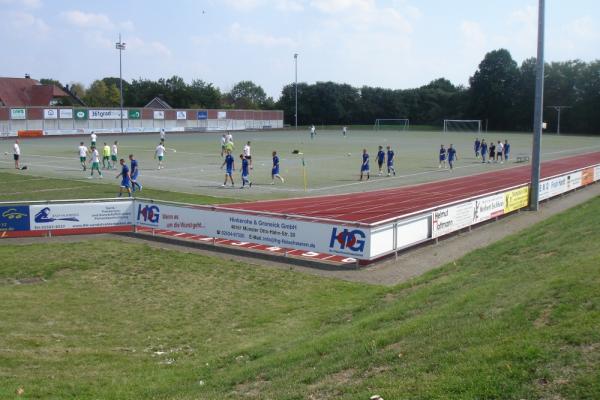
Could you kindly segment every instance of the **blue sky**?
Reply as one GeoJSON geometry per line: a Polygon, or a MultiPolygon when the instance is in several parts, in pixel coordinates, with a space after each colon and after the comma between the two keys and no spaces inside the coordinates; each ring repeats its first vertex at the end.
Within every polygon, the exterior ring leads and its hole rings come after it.
{"type": "MultiPolygon", "coordinates": [[[[298,77],[301,82],[330,81],[391,88],[417,87],[439,77],[446,77],[456,84],[466,84],[486,52],[502,47],[507,48],[518,62],[535,55],[537,20],[537,1],[497,0],[420,0],[221,0],[157,2],[137,0],[103,1],[33,0],[0,0],[0,34],[3,39],[0,76],[21,76],[29,72],[34,78],[51,77],[65,82],[81,82],[88,85],[95,79],[107,76],[118,76],[118,52],[113,48],[120,31],[127,46],[124,61],[124,79],[169,77],[176,74],[188,81],[197,78],[213,83],[226,92],[239,80],[253,80],[277,100],[284,85],[294,81],[293,53],[298,53],[298,77]]],[[[596,0],[546,0],[546,61],[559,61],[578,58],[587,61],[600,58],[600,2],[596,0]]]]}

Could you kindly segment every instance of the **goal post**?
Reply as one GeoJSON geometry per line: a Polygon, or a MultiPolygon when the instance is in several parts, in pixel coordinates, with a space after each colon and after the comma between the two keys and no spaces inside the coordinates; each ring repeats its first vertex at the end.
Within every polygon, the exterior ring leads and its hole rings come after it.
{"type": "Polygon", "coordinates": [[[378,131],[381,130],[408,130],[410,126],[409,118],[383,118],[381,119],[376,119],[374,125],[374,130],[378,131]]]}
{"type": "Polygon", "coordinates": [[[462,132],[481,133],[482,121],[480,120],[455,120],[445,119],[443,126],[443,132],[462,132]]]}

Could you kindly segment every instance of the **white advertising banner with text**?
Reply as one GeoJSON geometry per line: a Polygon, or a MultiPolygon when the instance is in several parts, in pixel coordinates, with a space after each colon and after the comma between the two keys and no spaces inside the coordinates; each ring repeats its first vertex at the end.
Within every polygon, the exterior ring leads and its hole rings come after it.
{"type": "Polygon", "coordinates": [[[296,249],[317,252],[345,255],[357,258],[369,258],[369,233],[367,229],[282,218],[256,216],[218,211],[140,202],[136,201],[134,212],[134,217],[136,225],[231,240],[235,241],[268,245],[275,247],[296,249]]]}
{"type": "Polygon", "coordinates": [[[469,202],[437,210],[432,213],[432,237],[435,238],[461,229],[473,224],[474,212],[474,202],[470,201],[469,202]]]}
{"type": "Polygon", "coordinates": [[[34,205],[30,206],[30,230],[36,230],[76,229],[83,228],[108,227],[133,224],[132,218],[133,210],[133,201],[116,201],[114,202],[100,202],[69,204],[60,204],[34,205]]]}

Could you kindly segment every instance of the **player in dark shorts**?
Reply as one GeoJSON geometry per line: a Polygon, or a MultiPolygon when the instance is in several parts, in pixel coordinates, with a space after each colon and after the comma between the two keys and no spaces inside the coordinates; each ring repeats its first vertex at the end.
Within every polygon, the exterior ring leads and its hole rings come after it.
{"type": "Polygon", "coordinates": [[[379,170],[378,173],[379,176],[383,175],[383,167],[385,159],[385,153],[383,149],[383,146],[379,146],[377,156],[377,161],[379,170]]]}
{"type": "Polygon", "coordinates": [[[489,150],[489,156],[488,163],[490,163],[493,161],[495,161],[495,153],[496,147],[493,141],[490,143],[489,150]]]}

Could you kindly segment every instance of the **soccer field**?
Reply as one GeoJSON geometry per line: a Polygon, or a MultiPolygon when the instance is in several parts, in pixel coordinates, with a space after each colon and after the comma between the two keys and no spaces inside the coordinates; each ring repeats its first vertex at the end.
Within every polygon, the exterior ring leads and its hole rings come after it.
{"type": "MultiPolygon", "coordinates": [[[[220,142],[221,133],[168,134],[166,144],[168,150],[165,157],[166,169],[157,170],[153,154],[159,139],[157,134],[119,136],[99,134],[98,146],[118,140],[120,158],[133,152],[141,165],[140,183],[148,187],[190,193],[200,193],[213,196],[246,199],[278,198],[366,191],[444,179],[451,176],[464,176],[514,166],[513,162],[502,164],[482,164],[474,158],[472,143],[476,135],[469,133],[446,133],[426,131],[388,131],[356,130],[350,129],[347,137],[343,137],[340,130],[320,130],[312,141],[307,130],[294,131],[234,132],[236,171],[234,175],[236,187],[221,188],[224,174],[221,169],[220,142]],[[377,164],[375,160],[378,145],[390,145],[396,151],[396,177],[377,176],[377,164]],[[239,156],[246,141],[251,141],[254,164],[251,179],[254,183],[251,189],[240,191],[239,156]],[[458,161],[453,172],[438,169],[437,157],[439,145],[443,143],[447,146],[452,143],[458,152],[458,161]],[[271,153],[274,149],[278,152],[281,162],[281,173],[286,182],[270,185],[271,153]],[[364,182],[358,182],[362,148],[367,148],[371,157],[371,180],[364,182]],[[301,156],[305,158],[307,187],[305,191],[301,156]],[[292,154],[293,150],[299,150],[303,156],[292,154]]],[[[88,180],[89,173],[81,170],[76,149],[82,140],[89,146],[89,136],[33,139],[21,139],[22,161],[29,169],[17,173],[48,177],[88,180]]],[[[548,160],[600,149],[600,138],[588,136],[564,136],[546,135],[543,140],[543,159],[548,160]]],[[[522,133],[488,133],[483,136],[488,142],[507,139],[511,144],[511,155],[513,159],[519,154],[531,154],[531,135],[522,133]]],[[[12,172],[11,140],[5,140],[0,143],[3,152],[9,152],[0,161],[0,169],[12,172]]],[[[116,171],[106,171],[102,181],[96,177],[95,182],[114,184],[117,191],[116,171]]]]}

